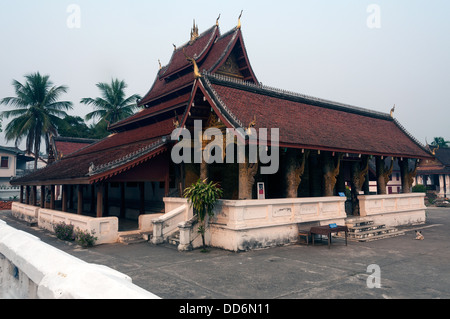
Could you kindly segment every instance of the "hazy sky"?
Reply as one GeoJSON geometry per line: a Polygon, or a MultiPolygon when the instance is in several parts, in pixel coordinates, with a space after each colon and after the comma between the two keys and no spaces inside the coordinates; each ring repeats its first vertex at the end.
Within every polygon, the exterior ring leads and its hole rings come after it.
{"type": "MultiPolygon", "coordinates": [[[[145,95],[153,83],[158,69],[158,58],[164,64],[168,63],[173,50],[172,43],[180,46],[189,40],[190,30],[195,18],[201,33],[213,25],[217,17],[221,13],[220,26],[222,33],[236,27],[238,15],[243,9],[242,30],[250,61],[258,79],[266,85],[388,113],[396,103],[395,118],[422,143],[438,135],[450,140],[450,0],[375,0],[233,1],[210,1],[79,0],[0,0],[0,98],[14,95],[12,79],[22,82],[25,74],[36,72],[49,75],[55,85],[66,85],[71,89],[62,99],[74,102],[74,110],[69,114],[83,116],[93,109],[79,103],[81,98],[99,96],[95,83],[110,81],[112,77],[125,80],[129,86],[127,93],[145,95]],[[68,10],[74,3],[81,11],[68,10]]],[[[0,144],[5,144],[2,132],[0,144]]],[[[8,122],[3,119],[3,129],[8,122]]],[[[7,108],[2,104],[1,111],[7,108]]]]}

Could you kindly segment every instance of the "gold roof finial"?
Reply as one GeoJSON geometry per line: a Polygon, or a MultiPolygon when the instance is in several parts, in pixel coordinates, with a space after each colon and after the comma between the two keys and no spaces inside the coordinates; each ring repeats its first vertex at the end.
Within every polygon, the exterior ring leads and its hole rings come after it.
{"type": "Polygon", "coordinates": [[[158,58],[159,68],[161,71],[162,67],[160,60],[158,58]]]}
{"type": "Polygon", "coordinates": [[[393,116],[395,111],[395,103],[393,107],[391,110],[390,114],[391,118],[395,117],[393,116]]]}
{"type": "Polygon", "coordinates": [[[194,76],[196,79],[202,77],[199,70],[198,66],[194,58],[188,57],[186,53],[185,54],[185,50],[183,47],[183,53],[186,59],[193,64],[194,68],[194,76]]]}
{"type": "Polygon", "coordinates": [[[243,11],[242,9],[239,17],[238,20],[237,30],[238,29],[242,28],[241,27],[241,19],[243,11]]]}
{"type": "Polygon", "coordinates": [[[221,16],[221,14],[219,14],[218,18],[216,20],[216,25],[218,28],[219,24],[219,20],[221,16]]]}
{"type": "Polygon", "coordinates": [[[195,41],[199,36],[198,30],[198,26],[195,23],[195,18],[193,21],[193,28],[191,30],[191,39],[190,41],[191,43],[195,41]]]}

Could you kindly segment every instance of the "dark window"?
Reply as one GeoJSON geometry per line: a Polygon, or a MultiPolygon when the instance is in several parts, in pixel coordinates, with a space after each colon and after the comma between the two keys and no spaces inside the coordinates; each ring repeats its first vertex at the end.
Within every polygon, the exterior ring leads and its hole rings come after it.
{"type": "Polygon", "coordinates": [[[1,162],[0,167],[3,168],[9,168],[9,157],[6,157],[2,156],[1,158],[1,162]]]}

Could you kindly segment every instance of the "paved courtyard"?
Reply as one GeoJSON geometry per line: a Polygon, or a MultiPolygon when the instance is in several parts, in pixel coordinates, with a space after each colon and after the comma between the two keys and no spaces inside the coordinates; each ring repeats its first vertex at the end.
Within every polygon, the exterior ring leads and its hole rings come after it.
{"type": "Polygon", "coordinates": [[[349,242],[347,247],[342,239],[334,239],[330,250],[325,244],[313,246],[295,245],[237,253],[212,248],[207,254],[197,251],[179,253],[174,247],[166,245],[157,246],[147,243],[128,245],[119,244],[103,245],[90,249],[82,249],[76,245],[61,241],[50,234],[35,227],[30,227],[13,219],[8,212],[0,212],[0,217],[11,226],[28,232],[39,237],[45,242],[88,262],[106,265],[130,276],[135,284],[165,299],[341,299],[376,299],[391,298],[395,299],[450,298],[450,208],[433,208],[427,210],[427,224],[407,229],[406,235],[367,243],[349,242]],[[380,288],[368,288],[367,282],[376,283],[371,275],[378,274],[369,268],[370,264],[378,267],[380,288]],[[425,241],[415,241],[415,228],[421,228],[425,241]]]}

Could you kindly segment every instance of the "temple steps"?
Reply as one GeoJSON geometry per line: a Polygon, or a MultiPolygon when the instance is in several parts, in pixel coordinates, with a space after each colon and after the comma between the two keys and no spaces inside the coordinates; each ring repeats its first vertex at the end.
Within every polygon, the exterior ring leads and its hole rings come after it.
{"type": "Polygon", "coordinates": [[[180,242],[180,234],[179,230],[175,232],[168,237],[167,240],[168,243],[177,247],[179,247],[178,246],[180,242]]]}
{"type": "Polygon", "coordinates": [[[152,232],[143,232],[139,230],[135,230],[131,231],[119,232],[119,242],[126,245],[140,243],[144,242],[148,242],[151,238],[152,234],[152,232]]]}
{"type": "MultiPolygon", "coordinates": [[[[389,227],[383,224],[375,224],[373,220],[354,218],[356,219],[347,219],[346,224],[348,228],[348,241],[365,242],[372,241],[404,235],[406,232],[398,230],[394,227],[389,227]]],[[[337,235],[340,237],[344,236],[344,234],[337,235]]]]}

